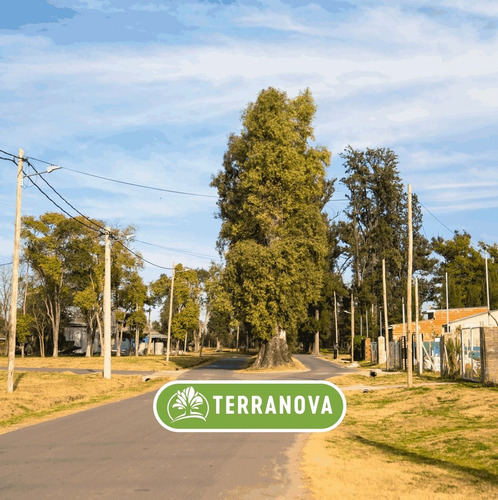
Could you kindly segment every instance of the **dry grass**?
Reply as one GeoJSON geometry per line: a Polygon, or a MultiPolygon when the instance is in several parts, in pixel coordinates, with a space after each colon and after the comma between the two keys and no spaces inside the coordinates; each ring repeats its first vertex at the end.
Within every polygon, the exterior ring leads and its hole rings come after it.
{"type": "Polygon", "coordinates": [[[144,383],[140,376],[120,375],[113,375],[111,380],[104,380],[100,374],[78,375],[67,373],[46,373],[16,372],[14,382],[14,392],[7,394],[6,389],[6,372],[0,372],[0,387],[4,388],[0,392],[0,434],[41,421],[79,411],[96,405],[119,400],[158,388],[169,380],[165,378],[144,383]]]}
{"type": "MultiPolygon", "coordinates": [[[[139,371],[152,371],[175,370],[190,368],[197,365],[213,361],[228,355],[234,354],[225,352],[218,353],[204,350],[203,356],[200,358],[198,353],[189,353],[179,356],[171,356],[167,364],[165,355],[159,356],[132,356],[112,357],[112,370],[139,371]]],[[[99,356],[89,358],[77,356],[60,356],[56,358],[50,357],[41,358],[39,357],[32,356],[21,358],[16,356],[15,366],[21,368],[57,368],[78,369],[103,370],[103,358],[99,356]]],[[[6,356],[0,356],[0,366],[6,367],[8,360],[6,356]]]]}
{"type": "MultiPolygon", "coordinates": [[[[498,498],[498,472],[497,461],[498,439],[497,430],[498,390],[470,384],[452,384],[410,389],[389,389],[364,393],[357,391],[346,393],[348,407],[345,420],[338,428],[328,433],[312,435],[304,448],[303,471],[311,491],[316,498],[350,498],[367,499],[430,498],[439,499],[498,498]]],[[[396,383],[397,376],[371,379],[353,375],[329,380],[342,387],[358,384],[384,384],[389,379],[396,383]]],[[[421,380],[415,377],[414,383],[428,383],[427,377],[421,380]]]]}

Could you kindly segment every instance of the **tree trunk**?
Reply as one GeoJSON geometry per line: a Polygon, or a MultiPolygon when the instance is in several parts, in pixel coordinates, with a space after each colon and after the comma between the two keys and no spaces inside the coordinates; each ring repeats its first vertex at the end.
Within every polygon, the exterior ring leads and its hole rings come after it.
{"type": "Polygon", "coordinates": [[[286,332],[280,329],[278,334],[272,337],[270,341],[264,341],[261,346],[255,361],[252,367],[255,368],[268,368],[284,366],[292,363],[292,358],[288,348],[285,333],[286,332]]]}
{"type": "Polygon", "coordinates": [[[210,316],[210,312],[209,308],[206,312],[206,315],[203,323],[201,327],[202,331],[201,330],[200,344],[199,357],[202,357],[202,353],[204,342],[205,336],[207,332],[207,327],[209,320],[210,316]]]}
{"type": "Polygon", "coordinates": [[[219,337],[216,337],[216,352],[221,352],[222,349],[221,344],[219,337]]]}
{"type": "Polygon", "coordinates": [[[44,358],[45,356],[45,345],[44,332],[40,333],[42,334],[38,333],[38,337],[40,350],[40,357],[44,358]]]}
{"type": "MultiPolygon", "coordinates": [[[[123,334],[123,324],[120,324],[118,329],[116,337],[117,337],[116,341],[117,345],[116,357],[120,357],[121,355],[121,346],[123,334]]],[[[149,335],[149,342],[150,340],[150,333],[149,335]]]]}
{"type": "Polygon", "coordinates": [[[202,334],[202,324],[199,319],[199,326],[198,330],[193,332],[194,350],[194,352],[199,352],[200,348],[200,341],[202,334]]]}
{"type": "MultiPolygon", "coordinates": [[[[312,355],[317,356],[319,355],[319,333],[318,324],[317,326],[317,331],[315,332],[315,336],[313,348],[312,355]]],[[[318,323],[319,320],[319,311],[317,308],[315,311],[315,318],[318,323]]]]}
{"type": "Polygon", "coordinates": [[[178,339],[176,339],[176,356],[180,355],[179,354],[179,348],[180,340],[178,339]]]}
{"type": "Polygon", "coordinates": [[[96,315],[98,330],[99,334],[100,350],[100,356],[103,356],[103,338],[102,325],[100,319],[100,315],[98,314],[96,315]]]}
{"type": "Polygon", "coordinates": [[[135,357],[138,357],[139,341],[139,330],[137,326],[135,329],[135,357]]]}

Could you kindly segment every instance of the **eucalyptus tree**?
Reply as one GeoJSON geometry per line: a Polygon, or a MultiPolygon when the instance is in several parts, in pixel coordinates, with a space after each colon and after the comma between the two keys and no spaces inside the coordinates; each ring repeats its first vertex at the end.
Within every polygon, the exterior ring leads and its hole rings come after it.
{"type": "MultiPolygon", "coordinates": [[[[406,285],[407,235],[407,197],[399,172],[397,155],[389,148],[358,150],[349,146],[343,153],[346,176],[341,180],[348,190],[347,196],[349,203],[345,211],[346,220],[337,224],[344,252],[352,271],[352,291],[357,299],[361,314],[374,310],[373,319],[377,319],[377,309],[382,303],[382,259],[385,259],[388,278],[388,304],[390,304],[390,317],[394,320],[401,320],[401,299],[405,294],[406,285]]],[[[417,197],[413,195],[413,217],[414,269],[421,277],[421,290],[427,293],[428,285],[424,280],[432,270],[435,262],[430,256],[431,251],[429,243],[422,233],[422,216],[417,197]]],[[[373,331],[377,329],[376,322],[371,321],[373,331]]]]}
{"type": "Polygon", "coordinates": [[[226,260],[224,278],[225,288],[240,320],[247,324],[255,338],[260,339],[261,345],[255,366],[268,366],[288,363],[290,359],[286,335],[295,336],[298,324],[305,315],[309,304],[318,300],[323,279],[325,258],[327,253],[326,222],[322,210],[333,192],[333,182],[326,179],[325,171],[330,161],[330,152],[325,148],[312,146],[313,134],[312,123],[316,108],[311,93],[307,90],[291,100],[285,92],[271,88],[261,91],[255,102],[249,104],[242,116],[242,132],[238,135],[230,135],[222,169],[211,181],[218,191],[219,217],[222,221],[218,245],[226,260]]]}
{"type": "Polygon", "coordinates": [[[24,255],[39,279],[40,285],[44,291],[43,300],[52,328],[53,356],[58,357],[59,334],[62,310],[71,303],[74,291],[71,275],[75,269],[80,269],[82,256],[80,244],[82,221],[74,218],[66,218],[63,214],[55,213],[46,213],[37,218],[30,216],[23,217],[22,237],[24,241],[24,255]]]}
{"type": "MultiPolygon", "coordinates": [[[[51,325],[54,357],[58,356],[59,334],[62,312],[69,307],[78,307],[85,319],[88,331],[87,355],[91,355],[91,348],[96,323],[102,346],[102,295],[104,287],[104,257],[103,238],[104,222],[81,217],[69,218],[62,214],[49,212],[37,218],[29,216],[23,218],[22,236],[24,243],[24,255],[36,276],[38,287],[38,297],[42,298],[51,325]]],[[[114,243],[111,249],[111,281],[114,309],[118,306],[119,291],[129,277],[137,273],[141,266],[140,256],[133,254],[120,242],[135,230],[131,226],[121,230],[115,228],[111,230],[111,239],[114,243]]]]}
{"type": "MultiPolygon", "coordinates": [[[[171,328],[172,335],[176,342],[176,350],[178,354],[180,347],[180,342],[183,341],[186,349],[189,335],[193,340],[194,334],[199,328],[199,323],[200,309],[202,297],[202,291],[197,269],[184,268],[182,264],[175,265],[175,278],[173,290],[173,302],[171,328]]],[[[160,316],[161,324],[161,330],[164,334],[168,328],[170,300],[171,286],[171,279],[163,274],[155,281],[150,284],[151,298],[151,302],[157,305],[162,304],[160,316]]]]}
{"type": "Polygon", "coordinates": [[[436,269],[434,281],[435,285],[433,300],[442,308],[446,307],[446,273],[448,277],[448,300],[450,308],[486,306],[487,302],[486,277],[485,269],[486,265],[483,250],[489,254],[488,269],[490,288],[490,303],[491,309],[498,307],[498,245],[487,245],[481,242],[479,244],[480,249],[474,247],[470,233],[455,231],[452,239],[446,240],[440,236],[432,239],[432,247],[434,251],[440,258],[436,269]]]}

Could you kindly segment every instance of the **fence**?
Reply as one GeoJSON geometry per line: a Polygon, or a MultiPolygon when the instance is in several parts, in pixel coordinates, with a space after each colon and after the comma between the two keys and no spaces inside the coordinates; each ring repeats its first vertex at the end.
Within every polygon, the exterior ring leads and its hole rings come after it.
{"type": "Polygon", "coordinates": [[[443,335],[442,340],[442,377],[457,378],[494,385],[498,384],[498,328],[484,327],[463,327],[456,332],[443,335]]]}
{"type": "MultiPolygon", "coordinates": [[[[406,337],[400,337],[400,340],[389,341],[389,370],[406,370],[407,366],[407,344],[406,337]]],[[[421,362],[424,370],[440,372],[440,341],[422,342],[422,355],[421,362]]],[[[376,340],[371,343],[371,361],[377,363],[378,361],[378,346],[376,340]]],[[[413,363],[412,367],[416,367],[418,362],[417,357],[417,347],[415,339],[415,335],[413,335],[412,347],[413,363]]]]}

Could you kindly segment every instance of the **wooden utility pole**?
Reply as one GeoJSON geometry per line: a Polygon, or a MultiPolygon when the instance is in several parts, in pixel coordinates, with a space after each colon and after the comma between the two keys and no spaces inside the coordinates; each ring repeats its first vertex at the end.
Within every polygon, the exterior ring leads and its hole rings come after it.
{"type": "Polygon", "coordinates": [[[107,379],[111,379],[111,262],[110,239],[110,227],[105,227],[105,262],[104,289],[103,303],[104,323],[104,344],[103,346],[104,362],[103,378],[107,379]]]}
{"type": "Polygon", "coordinates": [[[336,293],[334,290],[334,310],[335,330],[335,342],[338,349],[338,343],[339,339],[338,332],[338,325],[337,308],[337,304],[336,293]]]}
{"type": "Polygon", "coordinates": [[[413,242],[412,219],[412,193],[411,186],[409,183],[408,188],[408,261],[407,284],[407,385],[410,389],[413,385],[413,376],[412,339],[412,285],[413,263],[413,242]]]}
{"type": "Polygon", "coordinates": [[[16,198],[15,225],[13,260],[11,298],[9,319],[10,325],[8,347],[7,391],[8,393],[12,393],[14,389],[14,372],[15,356],[16,338],[17,316],[18,290],[19,268],[19,257],[20,239],[21,217],[22,191],[23,171],[23,161],[24,151],[19,148],[18,159],[16,198]]]}
{"type": "Polygon", "coordinates": [[[172,314],[173,304],[174,280],[175,276],[175,264],[173,263],[172,277],[171,281],[170,298],[169,319],[168,321],[167,344],[167,348],[166,361],[169,362],[170,347],[171,329],[172,314]]]}
{"type": "Polygon", "coordinates": [[[152,335],[151,316],[151,308],[149,305],[148,314],[148,340],[147,351],[147,355],[151,355],[153,353],[152,346],[152,335]]]}
{"type": "Polygon", "coordinates": [[[451,332],[450,331],[449,310],[449,301],[448,282],[448,274],[446,271],[445,276],[446,298],[446,307],[447,327],[447,333],[451,332]]]}
{"type": "Polygon", "coordinates": [[[355,362],[354,361],[354,297],[352,293],[351,295],[351,363],[355,362]]]}
{"type": "Polygon", "coordinates": [[[489,281],[488,261],[488,255],[486,251],[485,256],[485,264],[486,284],[487,303],[488,315],[490,311],[490,300],[489,281]]]}
{"type": "Polygon", "coordinates": [[[420,375],[423,373],[423,360],[422,337],[419,331],[419,303],[418,282],[418,278],[415,278],[415,330],[416,334],[417,356],[417,374],[420,375]]]}
{"type": "Polygon", "coordinates": [[[386,359],[386,370],[389,370],[389,338],[388,325],[387,302],[386,279],[385,259],[383,259],[382,262],[383,289],[383,305],[384,313],[385,333],[385,337],[386,359]]]}

